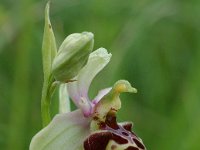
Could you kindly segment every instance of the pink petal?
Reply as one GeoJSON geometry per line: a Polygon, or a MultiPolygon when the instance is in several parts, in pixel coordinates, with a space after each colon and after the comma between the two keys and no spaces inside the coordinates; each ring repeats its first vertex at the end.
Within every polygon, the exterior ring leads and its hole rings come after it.
{"type": "Polygon", "coordinates": [[[98,95],[96,96],[92,102],[93,104],[97,104],[105,95],[109,93],[112,88],[110,86],[109,88],[105,88],[105,89],[99,91],[98,95]]]}

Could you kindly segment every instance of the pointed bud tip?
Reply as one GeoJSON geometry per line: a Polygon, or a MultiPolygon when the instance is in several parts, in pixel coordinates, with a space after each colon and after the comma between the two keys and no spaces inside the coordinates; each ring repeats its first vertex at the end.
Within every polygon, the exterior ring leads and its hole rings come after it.
{"type": "Polygon", "coordinates": [[[82,36],[83,35],[87,36],[90,40],[94,38],[94,34],[92,32],[88,32],[84,31],[86,32],[82,32],[82,36]]]}

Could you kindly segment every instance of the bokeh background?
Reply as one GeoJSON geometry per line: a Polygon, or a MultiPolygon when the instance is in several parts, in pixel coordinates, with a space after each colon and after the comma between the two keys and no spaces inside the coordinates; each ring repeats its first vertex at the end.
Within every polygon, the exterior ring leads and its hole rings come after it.
{"type": "MultiPolygon", "coordinates": [[[[112,85],[117,79],[128,79],[138,90],[138,94],[123,94],[121,97],[123,106],[118,115],[118,121],[125,121],[129,120],[134,122],[134,130],[143,140],[148,150],[200,150],[200,144],[200,51],[200,1],[196,0],[128,0],[124,1],[120,0],[52,0],[51,7],[51,21],[55,34],[58,47],[66,36],[75,32],[90,31],[95,34],[95,48],[104,47],[108,49],[113,55],[112,59],[108,66],[96,77],[90,89],[90,96],[93,97],[101,89],[112,85]]],[[[43,34],[44,20],[44,8],[47,1],[33,0],[1,0],[0,3],[0,150],[27,150],[31,139],[34,134],[41,129],[40,106],[40,100],[43,77],[41,55],[41,47],[43,34]]],[[[52,107],[56,107],[56,97],[52,107]]]]}

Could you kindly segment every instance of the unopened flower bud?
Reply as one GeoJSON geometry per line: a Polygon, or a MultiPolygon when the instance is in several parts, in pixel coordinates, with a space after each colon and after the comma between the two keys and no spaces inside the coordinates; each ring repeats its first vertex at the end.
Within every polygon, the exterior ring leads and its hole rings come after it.
{"type": "Polygon", "coordinates": [[[86,63],[88,59],[89,55],[93,48],[94,39],[93,38],[93,33],[88,32],[84,32],[82,33],[76,33],[72,34],[67,37],[66,38],[61,45],[55,58],[52,65],[52,72],[54,76],[57,81],[65,82],[71,79],[76,76],[81,69],[86,63]]]}

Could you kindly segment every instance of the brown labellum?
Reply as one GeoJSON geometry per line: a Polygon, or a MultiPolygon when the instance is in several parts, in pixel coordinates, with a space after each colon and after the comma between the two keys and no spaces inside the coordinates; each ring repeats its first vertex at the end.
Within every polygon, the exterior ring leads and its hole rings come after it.
{"type": "Polygon", "coordinates": [[[129,123],[119,124],[116,122],[116,118],[115,114],[111,113],[106,116],[106,118],[105,122],[100,122],[98,123],[99,127],[99,130],[90,135],[84,142],[84,149],[87,150],[106,150],[106,148],[108,144],[110,141],[113,141],[117,144],[113,144],[111,147],[111,150],[115,150],[118,146],[125,145],[127,145],[125,149],[123,150],[146,150],[146,149],[140,138],[136,136],[136,134],[132,132],[132,123],[129,123]]]}

